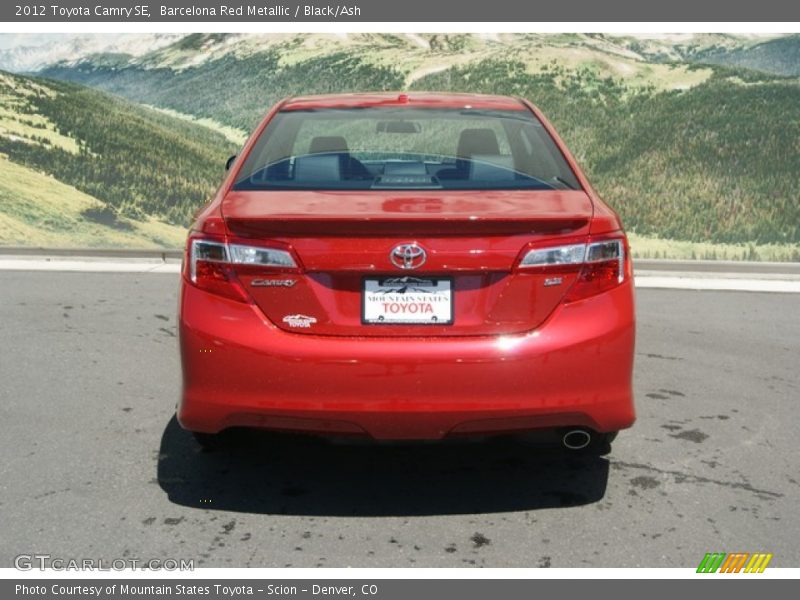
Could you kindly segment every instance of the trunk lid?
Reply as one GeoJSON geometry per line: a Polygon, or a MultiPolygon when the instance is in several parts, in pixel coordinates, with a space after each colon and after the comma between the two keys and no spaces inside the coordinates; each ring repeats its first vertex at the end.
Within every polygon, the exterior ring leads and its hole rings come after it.
{"type": "MultiPolygon", "coordinates": [[[[530,330],[541,324],[560,302],[575,276],[564,273],[560,284],[545,285],[546,275],[514,269],[521,252],[532,242],[588,235],[593,203],[584,191],[541,191],[491,190],[449,192],[394,191],[378,192],[278,191],[230,192],[221,205],[226,224],[239,243],[273,241],[290,246],[301,264],[301,273],[258,273],[250,269],[239,269],[237,275],[260,308],[276,326],[295,333],[353,336],[435,336],[511,334],[530,330]],[[452,322],[428,321],[417,323],[365,323],[365,286],[382,290],[389,303],[386,318],[423,320],[432,284],[446,288],[449,281],[452,322]],[[392,250],[407,243],[425,250],[425,262],[412,269],[402,269],[402,256],[392,263],[392,250]],[[407,315],[414,303],[421,314],[407,315]]],[[[447,302],[444,296],[437,294],[436,301],[447,302]]]]}

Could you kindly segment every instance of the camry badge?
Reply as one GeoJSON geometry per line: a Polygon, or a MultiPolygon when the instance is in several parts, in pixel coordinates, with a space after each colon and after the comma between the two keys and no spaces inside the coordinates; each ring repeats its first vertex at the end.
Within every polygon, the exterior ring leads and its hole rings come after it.
{"type": "Polygon", "coordinates": [[[249,283],[253,287],[287,287],[285,288],[293,287],[298,281],[294,279],[254,279],[249,283]]]}
{"type": "Polygon", "coordinates": [[[426,262],[427,254],[425,250],[416,243],[406,243],[395,246],[390,253],[390,260],[395,267],[406,270],[419,268],[426,262]]]}

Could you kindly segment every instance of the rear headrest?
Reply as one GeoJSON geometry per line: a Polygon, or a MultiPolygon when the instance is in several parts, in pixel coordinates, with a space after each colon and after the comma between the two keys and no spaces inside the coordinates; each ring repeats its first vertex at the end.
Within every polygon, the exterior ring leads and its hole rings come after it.
{"type": "Polygon", "coordinates": [[[460,135],[457,152],[458,158],[469,158],[475,155],[496,155],[500,154],[496,133],[492,130],[487,128],[473,128],[463,130],[460,135]]]}
{"type": "Polygon", "coordinates": [[[344,137],[338,136],[319,136],[313,138],[310,144],[309,154],[332,153],[348,153],[348,148],[347,143],[344,137]]]}

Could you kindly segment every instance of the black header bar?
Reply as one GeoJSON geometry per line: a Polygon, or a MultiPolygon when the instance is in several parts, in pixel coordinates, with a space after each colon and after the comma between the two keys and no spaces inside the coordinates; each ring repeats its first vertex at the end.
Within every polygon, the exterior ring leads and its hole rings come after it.
{"type": "Polygon", "coordinates": [[[739,0],[672,0],[668,2],[639,0],[491,0],[481,2],[474,0],[332,0],[272,1],[162,0],[155,2],[148,0],[12,0],[0,3],[0,20],[7,22],[262,22],[599,22],[800,22],[800,3],[783,0],[760,0],[756,3],[739,0]]]}

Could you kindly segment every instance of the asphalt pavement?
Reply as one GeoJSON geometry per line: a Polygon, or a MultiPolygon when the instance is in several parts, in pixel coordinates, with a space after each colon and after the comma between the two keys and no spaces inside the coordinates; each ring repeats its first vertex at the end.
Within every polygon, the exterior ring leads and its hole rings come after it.
{"type": "Polygon", "coordinates": [[[248,435],[229,452],[203,453],[173,419],[181,381],[175,333],[176,274],[2,271],[0,285],[0,566],[11,567],[16,554],[45,553],[62,558],[194,559],[197,567],[298,566],[695,567],[707,552],[772,552],[771,567],[800,565],[798,500],[800,489],[800,301],[796,294],[650,289],[637,289],[638,328],[635,377],[638,423],[619,436],[609,457],[586,460],[541,445],[522,441],[402,446],[340,445],[298,436],[248,435]]]}

